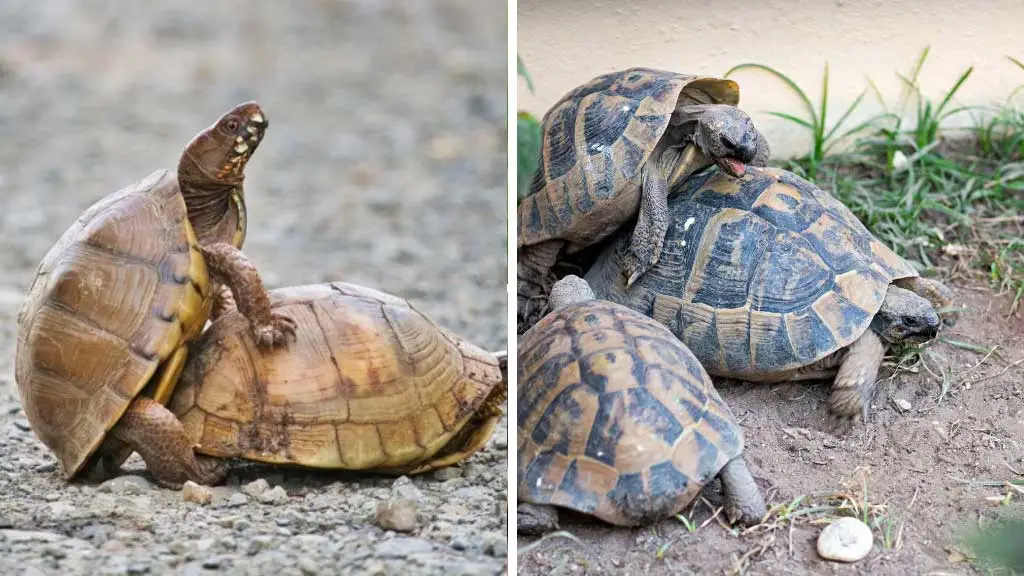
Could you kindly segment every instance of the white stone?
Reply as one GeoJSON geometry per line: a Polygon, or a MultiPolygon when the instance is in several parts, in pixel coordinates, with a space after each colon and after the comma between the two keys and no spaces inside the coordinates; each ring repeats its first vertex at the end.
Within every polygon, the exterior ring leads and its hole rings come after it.
{"type": "Polygon", "coordinates": [[[817,550],[819,555],[826,560],[845,562],[856,562],[861,560],[869,554],[873,546],[873,535],[870,528],[860,520],[850,517],[844,517],[832,523],[823,529],[817,541],[817,550]]]}

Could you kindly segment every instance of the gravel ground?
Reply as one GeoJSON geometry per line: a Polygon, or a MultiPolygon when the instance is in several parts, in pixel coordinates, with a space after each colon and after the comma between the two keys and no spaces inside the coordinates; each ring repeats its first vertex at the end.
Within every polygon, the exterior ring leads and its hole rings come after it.
{"type": "Polygon", "coordinates": [[[507,347],[505,206],[506,6],[502,3],[463,0],[235,1],[192,3],[186,10],[170,0],[133,4],[98,0],[34,3],[0,0],[0,279],[0,516],[0,574],[201,574],[497,574],[507,555],[506,475],[507,427],[504,420],[488,447],[459,466],[412,479],[303,472],[254,466],[239,468],[206,506],[184,501],[182,494],[148,484],[141,459],[132,457],[123,476],[99,486],[64,483],[54,459],[35,438],[21,414],[13,374],[15,315],[41,256],[86,206],[158,168],[173,168],[186,141],[238,101],[255,98],[264,106],[272,126],[246,173],[250,228],[245,250],[255,260],[270,287],[334,280],[353,281],[412,299],[438,321],[490,350],[507,347]],[[388,531],[376,526],[377,503],[394,498],[414,500],[420,513],[411,532],[388,531]]]}

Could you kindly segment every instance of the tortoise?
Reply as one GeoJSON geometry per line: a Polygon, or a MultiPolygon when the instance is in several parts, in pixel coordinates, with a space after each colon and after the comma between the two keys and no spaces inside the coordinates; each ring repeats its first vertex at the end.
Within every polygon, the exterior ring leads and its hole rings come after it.
{"type": "MultiPolygon", "coordinates": [[[[159,170],[89,206],[44,257],[18,316],[16,381],[26,416],[35,434],[56,456],[68,481],[80,476],[97,480],[114,474],[131,452],[173,423],[173,416],[164,408],[187,358],[188,348],[213,312],[222,310],[227,299],[237,301],[262,347],[285,346],[296,330],[294,320],[270,310],[268,297],[254,264],[240,250],[247,230],[243,186],[244,168],[263,138],[269,122],[257,102],[237,104],[185,146],[176,171],[159,170]]],[[[174,446],[163,459],[146,461],[159,484],[174,488],[189,479],[207,484],[226,473],[220,462],[196,459],[189,445],[174,446]]]]}
{"type": "Polygon", "coordinates": [[[666,199],[670,186],[711,163],[739,178],[747,165],[764,166],[771,155],[768,143],[745,112],[738,109],[739,89],[735,81],[646,68],[631,68],[601,75],[565,94],[542,118],[542,157],[526,198],[517,206],[519,334],[527,329],[544,309],[535,305],[551,284],[551,270],[561,254],[571,255],[597,243],[636,217],[631,248],[624,270],[628,287],[658,260],[667,226],[666,199]]]}
{"type": "Polygon", "coordinates": [[[920,344],[936,337],[941,325],[955,325],[955,312],[937,313],[952,304],[952,292],[938,280],[921,277],[914,267],[871,234],[849,208],[813,184],[786,170],[754,167],[738,180],[713,168],[677,185],[669,202],[670,221],[661,260],[637,283],[629,287],[619,278],[628,261],[631,240],[624,233],[608,244],[585,275],[598,297],[623,304],[668,326],[692,351],[711,375],[756,382],[775,382],[834,378],[828,406],[835,424],[849,424],[865,416],[874,391],[876,376],[887,348],[896,344],[920,344]]]}
{"type": "Polygon", "coordinates": [[[448,331],[404,299],[363,286],[338,282],[280,288],[270,292],[273,309],[296,320],[301,329],[287,351],[258,349],[242,315],[231,310],[212,323],[197,341],[168,407],[184,426],[174,431],[176,443],[187,442],[202,454],[219,458],[241,458],[256,462],[324,469],[366,470],[402,474],[416,474],[454,464],[484,447],[503,413],[501,406],[507,395],[507,353],[489,353],[448,331]]]}
{"type": "Polygon", "coordinates": [[[518,373],[518,531],[536,533],[558,528],[556,506],[588,514],[613,525],[633,526],[670,517],[688,505],[716,475],[721,479],[727,501],[726,510],[731,522],[757,524],[767,513],[764,499],[742,456],[744,445],[743,432],[697,359],[665,326],[625,306],[597,299],[585,280],[571,274],[554,283],[549,300],[551,311],[520,338],[518,373]]]}

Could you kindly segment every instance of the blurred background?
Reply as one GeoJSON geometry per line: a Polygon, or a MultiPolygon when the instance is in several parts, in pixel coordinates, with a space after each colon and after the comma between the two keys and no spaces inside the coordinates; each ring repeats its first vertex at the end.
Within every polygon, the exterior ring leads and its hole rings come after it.
{"type": "MultiPolygon", "coordinates": [[[[271,123],[266,138],[247,168],[248,235],[244,250],[255,262],[269,287],[338,280],[363,284],[410,299],[434,319],[488,350],[507,347],[506,164],[507,4],[472,0],[257,0],[120,2],[95,0],[0,1],[0,432],[0,453],[5,454],[0,479],[0,528],[55,529],[100,548],[111,538],[128,546],[98,563],[116,571],[137,561],[159,574],[160,554],[152,544],[200,539],[233,529],[185,522],[180,493],[146,491],[147,505],[111,521],[115,504],[96,502],[96,493],[63,486],[49,456],[22,425],[13,378],[15,316],[41,257],[89,204],[162,168],[173,169],[186,142],[235,104],[253,98],[263,106],[271,123]],[[94,538],[97,525],[110,530],[94,538]],[[168,518],[154,521],[156,508],[168,518]]],[[[450,555],[464,573],[492,573],[503,564],[505,519],[494,508],[505,500],[505,424],[489,446],[454,484],[421,479],[423,525],[408,553],[450,555]],[[463,496],[449,519],[438,519],[430,502],[467,487],[477,491],[463,496]]],[[[334,546],[312,556],[326,564],[339,550],[357,558],[337,565],[356,571],[367,558],[398,558],[373,548],[382,531],[361,532],[362,561],[354,548],[339,547],[335,528],[372,523],[376,499],[390,494],[391,480],[324,488],[324,511],[288,523],[256,510],[235,551],[218,543],[190,556],[194,562],[228,553],[246,557],[245,548],[256,533],[276,534],[286,557],[256,562],[254,572],[298,570],[284,531],[330,534],[334,546]]],[[[39,545],[3,561],[44,562],[39,545]]],[[[284,486],[301,493],[306,483],[284,486]]]]}

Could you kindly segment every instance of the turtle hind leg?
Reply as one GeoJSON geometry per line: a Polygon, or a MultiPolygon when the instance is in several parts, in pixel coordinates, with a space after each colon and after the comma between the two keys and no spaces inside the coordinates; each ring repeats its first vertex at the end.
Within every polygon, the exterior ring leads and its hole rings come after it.
{"type": "Polygon", "coordinates": [[[526,535],[542,535],[559,529],[558,512],[554,506],[525,503],[517,504],[516,521],[517,532],[526,535]]]}
{"type": "Polygon", "coordinates": [[[669,212],[667,200],[669,188],[667,181],[654,163],[649,162],[643,167],[641,198],[639,212],[630,243],[630,249],[624,263],[627,289],[658,262],[669,226],[669,212]]]}
{"type": "Polygon", "coordinates": [[[139,397],[134,400],[119,422],[111,431],[111,437],[130,446],[141,455],[156,483],[166,488],[179,489],[188,480],[205,485],[212,485],[220,482],[227,476],[228,466],[225,461],[195,454],[181,422],[164,406],[146,397],[139,397]]]}
{"type": "Polygon", "coordinates": [[[564,245],[562,240],[549,240],[519,249],[517,259],[517,334],[523,334],[545,314],[547,307],[547,296],[555,280],[552,270],[564,245]]]}
{"type": "Polygon", "coordinates": [[[829,410],[840,424],[864,419],[876,388],[877,374],[885,354],[886,346],[874,331],[869,329],[850,345],[847,353],[837,371],[829,400],[829,410]]]}
{"type": "MultiPolygon", "coordinates": [[[[953,292],[942,283],[934,279],[919,277],[909,277],[893,281],[894,285],[911,291],[928,300],[937,310],[953,306],[953,292]]],[[[944,324],[949,327],[955,326],[959,314],[954,311],[943,311],[940,315],[944,324]]]]}
{"type": "Polygon", "coordinates": [[[741,523],[748,526],[759,524],[767,514],[767,508],[762,494],[747,466],[741,454],[734,458],[723,467],[719,474],[727,501],[726,513],[731,523],[741,523]]]}

